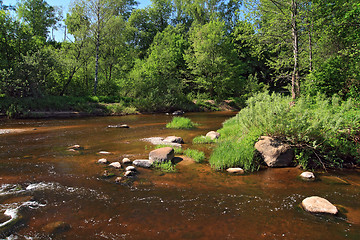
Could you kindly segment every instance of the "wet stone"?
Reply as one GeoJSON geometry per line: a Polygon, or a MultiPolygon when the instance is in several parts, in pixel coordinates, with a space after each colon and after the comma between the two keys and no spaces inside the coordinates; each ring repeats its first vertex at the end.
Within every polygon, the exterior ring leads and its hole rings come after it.
{"type": "Polygon", "coordinates": [[[184,142],[182,138],[181,137],[173,136],[170,136],[166,137],[163,141],[163,142],[170,143],[176,143],[183,144],[184,142]]]}
{"type": "Polygon", "coordinates": [[[212,140],[218,139],[220,137],[220,133],[213,131],[211,131],[207,133],[206,136],[207,137],[208,137],[212,140]]]}
{"type": "Polygon", "coordinates": [[[304,180],[310,181],[315,180],[315,175],[311,172],[305,172],[301,173],[300,177],[304,180]]]}
{"type": "Polygon", "coordinates": [[[135,171],[133,172],[137,171],[135,167],[133,166],[128,166],[127,168],[126,166],[126,171],[135,171]]]}
{"type": "Polygon", "coordinates": [[[152,166],[152,162],[151,162],[148,160],[134,160],[133,163],[133,165],[140,167],[146,168],[150,168],[152,166]]]}
{"type": "Polygon", "coordinates": [[[323,198],[317,196],[313,196],[307,198],[302,201],[302,205],[305,210],[312,213],[325,213],[334,215],[338,213],[338,209],[331,203],[327,200],[323,198]]]}
{"type": "Polygon", "coordinates": [[[131,164],[131,160],[128,158],[124,158],[122,161],[123,164],[131,164]]]}
{"type": "Polygon", "coordinates": [[[170,147],[165,147],[163,148],[155,149],[149,153],[149,160],[151,163],[156,162],[164,162],[171,161],[174,157],[174,149],[170,147]]]}
{"type": "Polygon", "coordinates": [[[116,183],[119,183],[123,181],[123,178],[121,177],[117,177],[115,180],[116,183]]]}
{"type": "Polygon", "coordinates": [[[128,177],[136,175],[135,174],[135,172],[133,171],[127,171],[124,173],[124,177],[128,177]]]}
{"type": "Polygon", "coordinates": [[[114,162],[108,165],[115,168],[121,168],[121,164],[118,162],[114,162]]]}
{"type": "Polygon", "coordinates": [[[107,159],[103,158],[102,158],[98,160],[98,163],[103,164],[108,164],[109,163],[107,159]]]}
{"type": "Polygon", "coordinates": [[[241,168],[229,168],[226,170],[228,173],[237,174],[243,174],[244,172],[245,171],[241,168]]]}
{"type": "Polygon", "coordinates": [[[105,151],[100,151],[99,154],[106,155],[110,155],[112,153],[105,151]]]}

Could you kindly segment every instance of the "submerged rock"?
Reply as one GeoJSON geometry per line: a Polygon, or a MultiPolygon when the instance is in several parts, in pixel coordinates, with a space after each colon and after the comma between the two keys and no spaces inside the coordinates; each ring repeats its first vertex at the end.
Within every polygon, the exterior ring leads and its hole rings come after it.
{"type": "Polygon", "coordinates": [[[244,172],[245,171],[241,168],[229,168],[225,170],[228,172],[234,174],[243,174],[244,172]]]}
{"type": "Polygon", "coordinates": [[[128,166],[127,168],[126,166],[126,171],[135,171],[133,172],[137,171],[135,167],[133,166],[128,166]]]}
{"type": "Polygon", "coordinates": [[[174,112],[173,111],[172,115],[177,116],[185,114],[185,112],[181,110],[178,110],[174,112]]]}
{"type": "Polygon", "coordinates": [[[140,167],[146,168],[150,168],[152,166],[152,162],[151,162],[148,160],[134,160],[133,163],[133,165],[140,167]]]}
{"type": "Polygon", "coordinates": [[[131,164],[131,160],[127,158],[124,158],[122,161],[123,164],[131,164]]]}
{"type": "Polygon", "coordinates": [[[264,159],[265,163],[270,167],[287,167],[291,165],[294,157],[294,151],[291,149],[289,145],[284,143],[277,139],[270,137],[266,136],[262,136],[258,142],[255,145],[256,150],[259,151],[264,159]]]}
{"type": "Polygon", "coordinates": [[[80,150],[84,149],[84,148],[77,144],[74,145],[69,147],[68,148],[69,151],[76,150],[80,150]]]}
{"type": "Polygon", "coordinates": [[[108,125],[108,128],[128,128],[130,127],[126,124],[120,124],[116,125],[108,125]]]}
{"type": "Polygon", "coordinates": [[[213,131],[211,131],[207,133],[206,136],[207,137],[208,137],[212,140],[218,139],[220,137],[220,133],[213,131]]]}
{"type": "Polygon", "coordinates": [[[100,151],[99,154],[106,155],[110,155],[112,153],[105,151],[100,151]]]}
{"type": "Polygon", "coordinates": [[[170,147],[165,147],[163,148],[155,149],[149,153],[149,160],[151,163],[156,162],[164,162],[171,161],[174,157],[174,149],[170,147]]]}
{"type": "Polygon", "coordinates": [[[183,144],[184,142],[182,138],[181,137],[173,136],[170,136],[166,137],[163,141],[163,142],[170,143],[176,143],[183,144]]]}
{"type": "Polygon", "coordinates": [[[70,230],[71,226],[67,223],[60,221],[56,221],[58,222],[54,222],[50,223],[43,227],[43,230],[47,233],[53,235],[65,232],[69,230],[70,230]]]}
{"type": "Polygon", "coordinates": [[[97,161],[97,162],[101,164],[108,164],[109,162],[107,159],[103,158],[102,158],[97,161]]]}
{"type": "Polygon", "coordinates": [[[311,172],[304,172],[302,173],[301,173],[300,177],[305,180],[309,180],[307,181],[311,180],[309,181],[315,180],[315,175],[311,172]]]}
{"type": "Polygon", "coordinates": [[[127,171],[124,173],[124,177],[128,177],[136,175],[135,174],[135,172],[133,171],[127,171]]]}
{"type": "Polygon", "coordinates": [[[115,168],[121,168],[121,164],[118,162],[114,162],[108,165],[115,168]]]}
{"type": "Polygon", "coordinates": [[[147,141],[155,145],[170,145],[176,147],[181,147],[181,144],[173,142],[168,142],[164,141],[164,138],[160,137],[151,137],[149,138],[144,138],[141,140],[146,141],[147,141]]]}
{"type": "Polygon", "coordinates": [[[325,213],[334,215],[338,213],[338,209],[331,203],[327,200],[323,198],[317,196],[313,196],[307,198],[302,201],[302,205],[305,210],[312,213],[325,213]]]}

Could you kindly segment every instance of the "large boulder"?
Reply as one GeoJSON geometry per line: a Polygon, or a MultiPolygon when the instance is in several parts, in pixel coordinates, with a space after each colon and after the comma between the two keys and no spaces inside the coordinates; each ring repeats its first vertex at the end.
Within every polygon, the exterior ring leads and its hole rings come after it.
{"type": "Polygon", "coordinates": [[[184,142],[182,138],[181,137],[173,136],[170,136],[166,137],[163,141],[163,142],[170,143],[176,143],[183,144],[184,142]]]}
{"type": "Polygon", "coordinates": [[[206,136],[207,137],[208,137],[212,140],[218,139],[220,137],[220,133],[213,131],[211,131],[207,133],[206,136]]]}
{"type": "Polygon", "coordinates": [[[170,147],[165,147],[163,148],[155,149],[149,153],[149,160],[151,163],[156,162],[164,162],[171,161],[174,157],[174,149],[170,147]]]}
{"type": "Polygon", "coordinates": [[[291,149],[289,145],[284,143],[277,139],[270,137],[266,136],[262,136],[258,142],[255,145],[256,150],[259,151],[264,159],[265,163],[270,167],[287,167],[291,165],[294,157],[294,151],[291,149]]]}
{"type": "Polygon", "coordinates": [[[305,210],[312,213],[325,213],[332,214],[334,215],[338,213],[338,209],[331,203],[327,200],[323,198],[317,196],[313,196],[307,198],[302,201],[302,205],[305,210]]]}

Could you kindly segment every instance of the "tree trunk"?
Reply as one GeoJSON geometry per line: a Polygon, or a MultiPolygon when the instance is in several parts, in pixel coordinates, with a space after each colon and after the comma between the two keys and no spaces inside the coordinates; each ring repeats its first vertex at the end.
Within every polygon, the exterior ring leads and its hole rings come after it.
{"type": "Polygon", "coordinates": [[[312,72],[312,27],[313,29],[312,23],[310,27],[309,25],[308,39],[309,37],[309,71],[312,72]]]}
{"type": "Polygon", "coordinates": [[[297,4],[295,0],[292,0],[291,18],[292,26],[292,35],[293,51],[294,63],[292,75],[292,99],[296,99],[299,95],[300,94],[299,77],[298,55],[298,32],[296,19],[297,17],[297,4]]]}
{"type": "Polygon", "coordinates": [[[95,70],[95,74],[94,91],[93,93],[96,97],[97,91],[98,79],[98,75],[99,59],[99,39],[97,39],[96,46],[96,57],[95,70]]]}

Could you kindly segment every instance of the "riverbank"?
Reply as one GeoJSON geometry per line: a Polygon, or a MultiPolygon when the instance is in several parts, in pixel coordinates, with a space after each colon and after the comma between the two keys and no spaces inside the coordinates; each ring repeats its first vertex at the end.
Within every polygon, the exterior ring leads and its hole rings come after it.
{"type": "MultiPolygon", "coordinates": [[[[140,102],[135,99],[131,98],[117,96],[107,97],[102,96],[96,97],[80,97],[58,96],[46,96],[48,97],[34,98],[18,98],[0,97],[0,117],[15,118],[64,118],[96,116],[117,116],[130,115],[142,113],[152,113],[155,112],[143,107],[140,102]]],[[[159,107],[159,109],[156,113],[162,112],[167,113],[171,113],[177,110],[181,110],[187,112],[218,111],[234,111],[239,109],[241,104],[234,100],[217,101],[211,100],[187,100],[170,107],[159,107]]]]}

